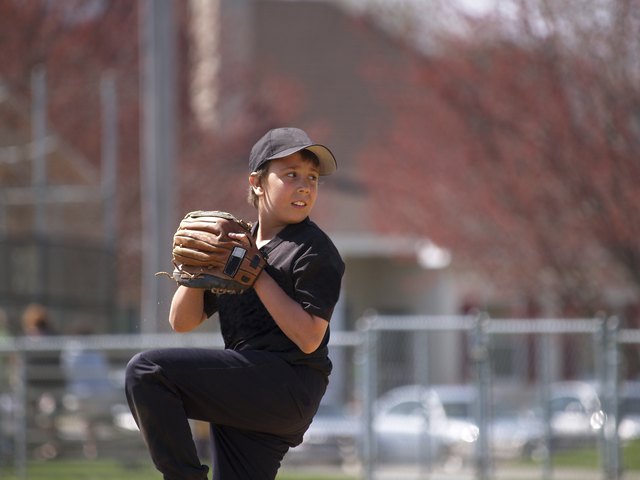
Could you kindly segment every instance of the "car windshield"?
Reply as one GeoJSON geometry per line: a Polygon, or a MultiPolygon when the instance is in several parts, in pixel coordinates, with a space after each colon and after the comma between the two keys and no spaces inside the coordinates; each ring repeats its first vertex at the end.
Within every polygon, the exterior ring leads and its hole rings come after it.
{"type": "Polygon", "coordinates": [[[623,399],[620,406],[620,416],[631,415],[640,415],[640,398],[634,397],[629,397],[623,399]]]}
{"type": "Polygon", "coordinates": [[[580,401],[574,397],[557,397],[559,398],[552,399],[550,407],[552,412],[579,412],[583,413],[585,411],[584,407],[580,401]]]}
{"type": "Polygon", "coordinates": [[[422,403],[415,401],[406,401],[398,404],[389,409],[388,413],[394,415],[413,416],[422,414],[426,411],[422,403]]]}
{"type": "Polygon", "coordinates": [[[470,418],[472,415],[471,406],[469,403],[461,401],[458,402],[451,401],[443,403],[443,406],[448,417],[453,418],[470,418]]]}

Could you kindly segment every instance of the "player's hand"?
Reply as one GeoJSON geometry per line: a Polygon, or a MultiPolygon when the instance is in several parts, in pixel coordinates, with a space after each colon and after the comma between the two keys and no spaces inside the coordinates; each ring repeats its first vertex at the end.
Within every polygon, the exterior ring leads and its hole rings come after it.
{"type": "Polygon", "coordinates": [[[229,232],[228,235],[229,238],[240,241],[242,243],[247,246],[250,246],[250,242],[246,234],[242,233],[234,232],[229,232]]]}

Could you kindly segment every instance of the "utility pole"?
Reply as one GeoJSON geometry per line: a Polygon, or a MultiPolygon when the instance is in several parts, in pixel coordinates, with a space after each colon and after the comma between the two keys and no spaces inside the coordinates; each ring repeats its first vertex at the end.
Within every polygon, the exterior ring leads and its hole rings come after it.
{"type": "Polygon", "coordinates": [[[155,272],[169,270],[171,257],[170,248],[177,221],[175,213],[174,166],[177,133],[176,108],[175,29],[172,0],[142,0],[139,4],[141,54],[140,59],[142,108],[141,113],[141,158],[142,250],[143,254],[142,277],[142,289],[140,329],[141,333],[154,333],[166,328],[171,296],[176,285],[166,279],[156,277],[155,272]]]}
{"type": "Polygon", "coordinates": [[[115,310],[115,289],[117,273],[116,267],[117,263],[117,184],[118,120],[117,95],[115,77],[114,72],[109,72],[102,75],[100,86],[101,99],[102,129],[101,162],[102,160],[101,185],[103,197],[107,263],[106,282],[107,287],[106,298],[106,309],[108,317],[112,323],[115,310]]]}
{"type": "Polygon", "coordinates": [[[47,224],[46,219],[47,157],[47,106],[46,83],[46,72],[43,64],[34,68],[31,77],[31,84],[33,98],[32,103],[32,143],[33,147],[32,156],[32,186],[34,193],[34,236],[36,244],[36,268],[34,293],[36,302],[45,302],[47,260],[46,243],[47,224]]]}

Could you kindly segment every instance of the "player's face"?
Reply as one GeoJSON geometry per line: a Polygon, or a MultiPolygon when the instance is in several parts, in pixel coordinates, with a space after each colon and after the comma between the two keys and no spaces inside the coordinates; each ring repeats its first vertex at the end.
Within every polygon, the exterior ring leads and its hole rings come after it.
{"type": "Polygon", "coordinates": [[[297,152],[291,155],[271,161],[266,175],[262,181],[262,195],[260,205],[261,213],[266,215],[275,223],[287,224],[298,223],[306,218],[310,213],[316,201],[318,189],[319,170],[312,162],[302,157],[301,153],[297,152]]]}

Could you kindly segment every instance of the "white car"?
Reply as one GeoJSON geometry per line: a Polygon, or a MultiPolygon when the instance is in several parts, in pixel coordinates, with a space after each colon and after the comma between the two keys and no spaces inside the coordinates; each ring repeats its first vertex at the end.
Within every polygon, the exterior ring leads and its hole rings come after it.
{"type": "Polygon", "coordinates": [[[453,450],[457,449],[460,443],[472,443],[476,441],[478,432],[476,426],[469,422],[448,417],[437,394],[433,389],[420,385],[408,385],[395,388],[383,395],[376,403],[373,426],[375,442],[374,452],[377,460],[384,463],[410,462],[415,463],[425,462],[430,463],[445,461],[453,450]]]}
{"type": "Polygon", "coordinates": [[[632,440],[640,438],[640,382],[626,381],[621,386],[619,397],[619,415],[620,421],[618,431],[621,440],[626,441],[632,440]]]}
{"type": "MultiPolygon", "coordinates": [[[[534,457],[541,448],[543,430],[540,421],[536,418],[531,410],[523,406],[513,405],[494,395],[487,420],[488,437],[490,454],[497,459],[506,459],[522,457],[534,457]]],[[[432,385],[439,398],[449,418],[477,425],[476,411],[478,399],[476,386],[469,384],[432,385]]],[[[463,461],[468,461],[476,456],[475,445],[468,442],[460,444],[460,453],[463,461]]]]}
{"type": "Polygon", "coordinates": [[[550,386],[550,405],[551,445],[553,449],[574,448],[594,444],[604,424],[605,417],[597,391],[593,384],[580,381],[553,382],[550,386]]]}
{"type": "Polygon", "coordinates": [[[285,462],[289,465],[308,465],[312,464],[325,465],[337,465],[346,469],[357,466],[358,460],[358,450],[361,427],[361,421],[359,417],[351,413],[344,406],[331,404],[321,404],[309,428],[304,435],[303,442],[299,445],[290,449],[285,458],[285,462]]]}

